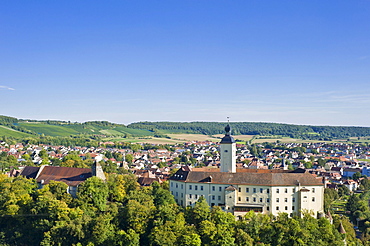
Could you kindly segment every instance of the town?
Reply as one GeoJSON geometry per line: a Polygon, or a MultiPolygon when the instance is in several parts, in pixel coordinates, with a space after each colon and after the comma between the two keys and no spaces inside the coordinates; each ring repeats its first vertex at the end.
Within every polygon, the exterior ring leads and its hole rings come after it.
{"type": "MultiPolygon", "coordinates": [[[[113,175],[127,175],[143,189],[161,185],[170,191],[176,203],[182,207],[189,206],[197,209],[198,204],[205,203],[213,209],[219,207],[223,211],[234,215],[238,220],[242,221],[249,216],[250,212],[280,216],[284,213],[293,218],[307,218],[307,214],[316,218],[325,218],[331,223],[338,224],[338,233],[346,235],[343,242],[353,241],[356,237],[366,241],[368,233],[368,205],[364,206],[362,200],[367,199],[370,184],[367,177],[370,169],[370,147],[366,144],[339,142],[310,142],[292,143],[276,141],[274,142],[256,143],[237,141],[230,135],[230,128],[227,124],[225,136],[218,142],[212,141],[191,141],[184,143],[160,145],[156,144],[134,143],[100,142],[99,147],[71,146],[36,144],[0,142],[0,158],[1,170],[10,178],[24,177],[35,180],[40,188],[51,185],[56,181],[65,183],[67,192],[73,197],[81,199],[81,187],[94,176],[104,182],[113,175]],[[345,219],[348,215],[352,219],[352,223],[345,219]],[[358,193],[367,194],[360,199],[358,193]]],[[[114,185],[118,187],[120,183],[113,179],[114,185]]],[[[128,193],[133,188],[126,188],[128,193]]]]}
{"type": "MultiPolygon", "coordinates": [[[[194,167],[220,167],[220,156],[217,143],[209,141],[192,141],[184,144],[168,145],[164,146],[152,144],[137,144],[129,145],[125,148],[109,147],[117,144],[113,142],[100,142],[101,147],[88,147],[78,146],[74,147],[64,146],[52,146],[43,144],[37,145],[24,145],[20,143],[10,145],[5,142],[0,142],[1,169],[6,172],[12,177],[21,172],[25,164],[32,166],[39,166],[43,165],[73,167],[88,167],[87,161],[94,161],[103,162],[104,172],[129,172],[135,174],[138,178],[139,185],[146,186],[155,181],[162,182],[166,180],[183,165],[188,165],[194,167]],[[69,159],[72,155],[76,159],[69,159]],[[15,170],[10,167],[17,167],[15,170]]],[[[316,142],[318,143],[270,143],[256,144],[251,145],[236,143],[237,151],[236,163],[237,168],[254,169],[272,169],[293,170],[298,168],[303,169],[324,180],[325,186],[330,188],[344,185],[352,192],[360,188],[360,180],[363,175],[369,176],[370,168],[370,146],[363,144],[316,142]]]]}

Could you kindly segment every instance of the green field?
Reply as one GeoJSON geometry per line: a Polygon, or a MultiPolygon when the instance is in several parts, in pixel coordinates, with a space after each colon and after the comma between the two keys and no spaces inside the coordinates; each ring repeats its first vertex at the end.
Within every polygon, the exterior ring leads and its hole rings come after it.
{"type": "Polygon", "coordinates": [[[33,135],[21,132],[15,130],[4,126],[0,126],[0,136],[10,137],[21,138],[29,137],[33,137],[33,135]]]}
{"type": "Polygon", "coordinates": [[[53,125],[38,123],[21,123],[18,125],[27,129],[37,133],[41,135],[42,134],[49,136],[62,136],[64,137],[72,135],[77,135],[81,133],[73,129],[62,126],[53,125]]]}

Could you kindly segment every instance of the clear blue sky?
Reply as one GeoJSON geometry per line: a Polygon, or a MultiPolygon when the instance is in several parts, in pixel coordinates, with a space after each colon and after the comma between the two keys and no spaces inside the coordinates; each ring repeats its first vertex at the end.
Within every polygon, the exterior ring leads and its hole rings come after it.
{"type": "Polygon", "coordinates": [[[125,124],[141,121],[225,121],[228,115],[232,121],[273,122],[297,124],[370,126],[370,0],[341,1],[337,0],[277,1],[246,0],[240,1],[194,0],[170,1],[68,1],[14,0],[0,2],[0,93],[1,107],[0,114],[25,119],[51,119],[82,122],[92,120],[105,120],[125,124]]]}

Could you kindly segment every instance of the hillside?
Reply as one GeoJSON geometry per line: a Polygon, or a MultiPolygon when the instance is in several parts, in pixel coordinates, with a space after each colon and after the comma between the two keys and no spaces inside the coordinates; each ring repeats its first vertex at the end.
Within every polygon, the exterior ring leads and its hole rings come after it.
{"type": "Polygon", "coordinates": [[[47,121],[25,120],[4,116],[0,116],[0,136],[12,137],[16,138],[38,136],[62,137],[79,136],[95,136],[104,137],[108,136],[131,137],[137,137],[154,136],[153,132],[143,129],[133,129],[121,124],[115,124],[105,121],[95,121],[80,123],[75,123],[60,121],[47,121]]]}
{"type": "MultiPolygon", "coordinates": [[[[251,122],[232,122],[230,124],[232,128],[232,134],[237,135],[249,135],[272,136],[270,135],[304,139],[344,139],[352,137],[366,137],[370,136],[370,127],[353,127],[331,126],[320,126],[296,125],[273,123],[251,122]]],[[[191,122],[187,123],[181,122],[139,122],[128,125],[129,128],[148,130],[152,131],[155,130],[168,134],[169,133],[195,133],[209,135],[222,134],[224,131],[225,123],[213,122],[191,122]]]]}
{"type": "MultiPolygon", "coordinates": [[[[169,138],[169,134],[201,134],[211,136],[224,133],[225,123],[215,122],[143,122],[133,123],[126,126],[122,124],[117,124],[104,121],[95,121],[80,123],[76,122],[54,121],[49,120],[47,121],[25,120],[4,116],[0,116],[0,136],[19,138],[43,136],[48,137],[65,137],[110,138],[115,137],[128,139],[133,137],[140,138],[146,137],[169,138]]],[[[271,136],[286,137],[298,139],[315,140],[347,139],[350,138],[366,138],[370,137],[370,127],[354,127],[297,125],[273,123],[251,122],[231,122],[232,135],[248,135],[271,136]]]]}

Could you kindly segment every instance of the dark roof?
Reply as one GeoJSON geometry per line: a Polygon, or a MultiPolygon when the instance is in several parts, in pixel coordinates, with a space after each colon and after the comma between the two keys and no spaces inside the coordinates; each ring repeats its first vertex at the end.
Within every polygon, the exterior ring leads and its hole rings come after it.
{"type": "Polygon", "coordinates": [[[44,167],[41,172],[37,178],[37,182],[42,182],[42,184],[48,184],[51,180],[64,182],[65,183],[70,186],[77,186],[88,178],[92,177],[92,170],[88,168],[82,168],[64,167],[44,166],[44,167]]]}
{"type": "Polygon", "coordinates": [[[215,171],[211,172],[203,171],[184,171],[180,169],[169,179],[179,181],[196,183],[199,182],[208,182],[210,181],[209,177],[212,176],[211,183],[223,184],[248,185],[275,186],[294,186],[298,185],[298,182],[301,186],[310,185],[323,185],[320,179],[316,179],[314,176],[309,173],[281,172],[273,171],[275,172],[269,172],[266,170],[253,170],[253,172],[240,172],[232,173],[215,171]]]}
{"type": "Polygon", "coordinates": [[[225,189],[227,191],[234,191],[237,189],[233,186],[230,186],[225,189]]]}
{"type": "Polygon", "coordinates": [[[21,175],[27,178],[36,178],[36,176],[40,168],[41,167],[37,167],[28,166],[24,167],[20,174],[21,175]]]}
{"type": "Polygon", "coordinates": [[[156,182],[162,183],[162,182],[159,177],[151,178],[141,177],[138,179],[138,183],[142,186],[150,186],[153,182],[158,181],[156,182]]]}
{"type": "Polygon", "coordinates": [[[229,135],[225,135],[222,139],[220,143],[222,144],[229,143],[235,143],[235,139],[231,136],[229,135]]]}
{"type": "Polygon", "coordinates": [[[220,143],[222,144],[227,143],[235,143],[235,140],[234,139],[230,134],[231,129],[229,123],[225,128],[226,133],[224,137],[222,139],[220,143]]]}

